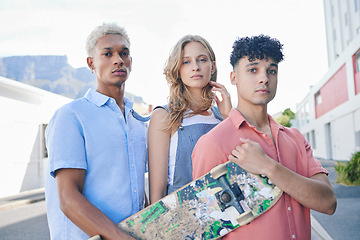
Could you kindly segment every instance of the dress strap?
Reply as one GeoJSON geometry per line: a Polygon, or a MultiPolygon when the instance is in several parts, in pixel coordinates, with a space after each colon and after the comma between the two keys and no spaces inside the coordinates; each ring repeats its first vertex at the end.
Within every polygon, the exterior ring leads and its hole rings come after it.
{"type": "Polygon", "coordinates": [[[214,106],[211,108],[213,112],[215,117],[221,121],[223,120],[223,117],[222,117],[220,112],[218,108],[219,107],[214,106]]]}
{"type": "Polygon", "coordinates": [[[166,110],[168,113],[169,111],[169,110],[167,106],[168,105],[162,105],[160,106],[156,106],[153,110],[157,109],[158,108],[162,108],[166,110]]]}
{"type": "Polygon", "coordinates": [[[131,108],[131,112],[134,118],[138,120],[138,121],[145,122],[149,121],[150,117],[151,116],[144,117],[142,116],[138,113],[132,109],[131,108]]]}
{"type": "MultiPolygon", "coordinates": [[[[223,120],[223,117],[222,117],[220,112],[218,108],[219,107],[214,106],[212,107],[211,108],[212,112],[213,111],[215,117],[221,121],[223,120]]],[[[162,108],[166,110],[168,113],[169,111],[169,110],[167,106],[168,105],[161,105],[163,106],[158,106],[153,109],[154,110],[158,108],[162,108]]]]}

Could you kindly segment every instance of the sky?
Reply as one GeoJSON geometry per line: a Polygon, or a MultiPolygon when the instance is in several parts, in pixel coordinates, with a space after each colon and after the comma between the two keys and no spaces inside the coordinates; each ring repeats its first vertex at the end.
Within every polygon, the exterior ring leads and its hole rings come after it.
{"type": "Polygon", "coordinates": [[[126,83],[126,91],[142,97],[147,104],[158,105],[166,104],[169,91],[163,72],[163,68],[172,48],[180,38],[187,34],[200,35],[209,41],[216,55],[218,74],[218,82],[223,84],[231,95],[233,107],[237,105],[236,87],[230,84],[230,73],[232,69],[229,60],[233,42],[239,37],[252,36],[262,34],[279,39],[284,46],[285,60],[279,64],[277,96],[268,104],[268,112],[272,115],[289,108],[295,112],[297,103],[301,102],[308,93],[311,85],[315,85],[324,76],[328,69],[324,12],[322,0],[218,0],[100,0],[1,0],[0,5],[0,57],[31,55],[66,55],[71,66],[75,68],[87,66],[85,46],[86,38],[95,27],[105,22],[116,22],[127,30],[131,43],[131,53],[133,60],[132,72],[126,83]]]}

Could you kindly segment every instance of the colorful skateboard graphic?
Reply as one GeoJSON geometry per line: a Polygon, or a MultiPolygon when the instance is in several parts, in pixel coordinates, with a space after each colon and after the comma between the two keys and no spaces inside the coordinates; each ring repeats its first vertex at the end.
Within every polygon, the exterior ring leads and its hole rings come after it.
{"type": "MultiPolygon", "coordinates": [[[[271,208],[281,196],[282,191],[270,182],[268,178],[251,174],[245,171],[237,165],[231,162],[227,162],[214,168],[208,173],[139,212],[119,223],[118,225],[121,229],[137,239],[216,239],[227,234],[231,231],[250,222],[271,208]]],[[[101,239],[101,236],[94,236],[90,240],[101,239]]]]}

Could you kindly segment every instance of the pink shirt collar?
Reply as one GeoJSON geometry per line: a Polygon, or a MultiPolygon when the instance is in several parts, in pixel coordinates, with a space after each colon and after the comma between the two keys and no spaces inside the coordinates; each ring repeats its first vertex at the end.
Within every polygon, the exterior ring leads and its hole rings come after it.
{"type": "MultiPolygon", "coordinates": [[[[235,128],[239,129],[242,124],[245,123],[249,125],[247,126],[254,128],[254,126],[247,121],[243,116],[236,108],[232,108],[229,114],[229,116],[231,120],[235,127],[235,128]]],[[[278,123],[268,114],[269,119],[271,128],[273,133],[278,131],[281,130],[283,131],[285,127],[278,123]]]]}

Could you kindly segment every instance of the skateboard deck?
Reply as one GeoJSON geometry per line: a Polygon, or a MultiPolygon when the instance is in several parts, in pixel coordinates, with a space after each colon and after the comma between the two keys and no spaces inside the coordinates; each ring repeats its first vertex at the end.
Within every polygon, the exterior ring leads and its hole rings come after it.
{"type": "MultiPolygon", "coordinates": [[[[181,188],[119,223],[118,226],[125,232],[137,239],[216,239],[223,236],[239,227],[247,224],[271,208],[281,196],[282,192],[279,188],[272,184],[269,179],[265,176],[254,175],[245,171],[233,162],[227,162],[216,167],[206,174],[193,181],[181,188]]],[[[93,236],[90,240],[101,239],[101,236],[93,236]]]]}

